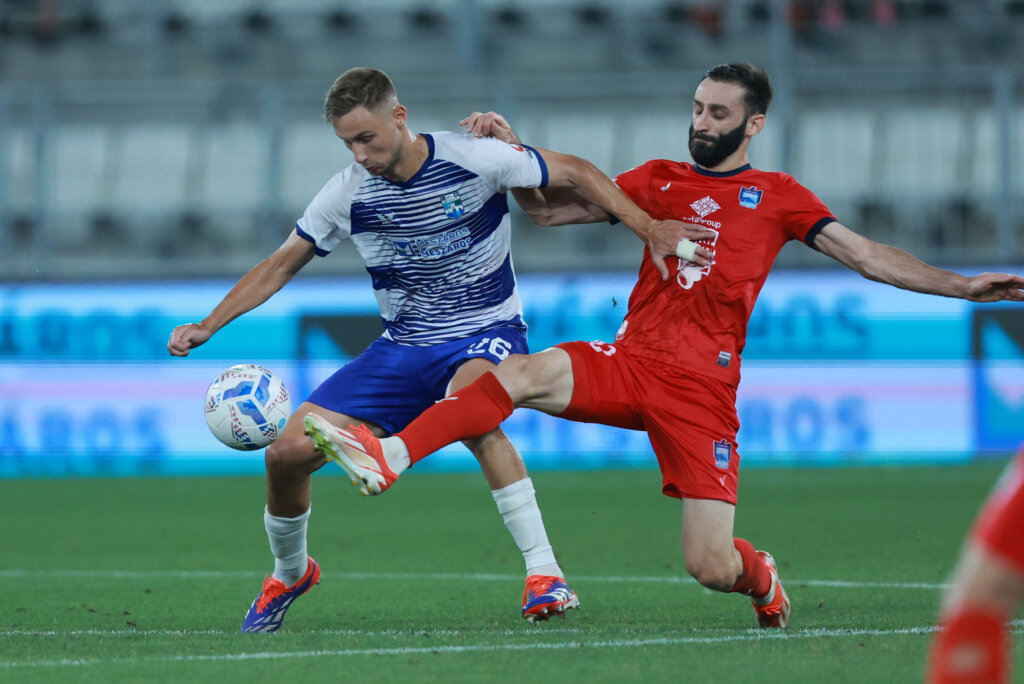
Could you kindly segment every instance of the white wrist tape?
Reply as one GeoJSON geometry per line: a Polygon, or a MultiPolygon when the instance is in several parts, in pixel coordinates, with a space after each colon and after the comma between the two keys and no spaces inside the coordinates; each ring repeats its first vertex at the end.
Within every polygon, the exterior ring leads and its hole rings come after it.
{"type": "Polygon", "coordinates": [[[695,255],[697,243],[685,238],[678,242],[675,251],[676,256],[684,260],[691,261],[695,255]]]}

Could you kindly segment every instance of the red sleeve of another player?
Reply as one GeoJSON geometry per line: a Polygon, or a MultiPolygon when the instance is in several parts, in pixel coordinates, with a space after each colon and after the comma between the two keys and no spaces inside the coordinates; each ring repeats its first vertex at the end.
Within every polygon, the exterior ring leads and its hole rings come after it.
{"type": "Polygon", "coordinates": [[[789,176],[784,176],[786,201],[783,228],[788,238],[800,240],[811,246],[815,237],[826,224],[837,221],[826,205],[811,191],[789,176]]]}

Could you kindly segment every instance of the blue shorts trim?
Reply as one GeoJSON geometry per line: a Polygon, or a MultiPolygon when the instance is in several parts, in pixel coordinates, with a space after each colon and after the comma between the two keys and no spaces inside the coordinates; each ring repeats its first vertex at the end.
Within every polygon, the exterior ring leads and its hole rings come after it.
{"type": "Polygon", "coordinates": [[[377,424],[390,433],[398,432],[433,403],[443,398],[448,384],[461,364],[473,358],[485,358],[497,364],[510,354],[529,354],[525,329],[510,327],[500,327],[455,341],[425,346],[404,345],[380,337],[358,356],[337,371],[311,393],[307,401],[323,408],[377,424]]]}

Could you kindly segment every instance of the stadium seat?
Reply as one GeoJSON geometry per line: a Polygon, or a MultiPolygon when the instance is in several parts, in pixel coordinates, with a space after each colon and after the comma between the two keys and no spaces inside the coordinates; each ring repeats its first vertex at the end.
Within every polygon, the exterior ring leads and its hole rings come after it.
{"type": "Polygon", "coordinates": [[[193,131],[184,125],[151,122],[144,124],[116,127],[112,130],[110,142],[116,173],[113,185],[113,205],[116,210],[140,217],[172,212],[187,201],[186,192],[190,149],[192,145],[193,131]]]}
{"type": "Polygon", "coordinates": [[[89,237],[87,217],[96,215],[111,202],[113,169],[110,163],[110,126],[83,124],[61,126],[56,129],[53,139],[53,162],[52,187],[55,215],[54,230],[59,232],[58,244],[79,245],[89,237]]]}
{"type": "Polygon", "coordinates": [[[798,178],[814,179],[813,186],[815,192],[826,202],[848,195],[850,188],[884,190],[885,179],[879,177],[879,170],[872,167],[872,163],[893,148],[877,146],[886,144],[879,138],[878,116],[873,110],[847,107],[831,107],[799,110],[796,114],[793,128],[796,143],[792,169],[787,170],[798,178]]]}
{"type": "Polygon", "coordinates": [[[326,123],[321,120],[309,122],[296,122],[288,126],[283,139],[281,179],[282,185],[281,199],[285,207],[301,212],[327,181],[352,161],[352,156],[326,123]]]}
{"type": "Polygon", "coordinates": [[[252,212],[259,209],[267,196],[269,142],[265,131],[259,124],[251,122],[234,122],[230,123],[211,123],[203,126],[199,139],[202,145],[200,155],[203,160],[202,168],[197,170],[201,177],[198,206],[202,212],[227,213],[252,212]]]}

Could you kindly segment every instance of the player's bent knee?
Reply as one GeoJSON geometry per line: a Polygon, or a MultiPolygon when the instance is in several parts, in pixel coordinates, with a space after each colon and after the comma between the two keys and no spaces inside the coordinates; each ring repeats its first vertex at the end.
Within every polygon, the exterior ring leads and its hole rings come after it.
{"type": "Polygon", "coordinates": [[[558,368],[553,366],[550,358],[542,354],[513,354],[503,360],[494,373],[517,402],[545,396],[551,391],[553,379],[557,379],[559,375],[558,368]]]}
{"type": "Polygon", "coordinates": [[[314,470],[322,465],[323,457],[315,451],[310,441],[304,437],[281,437],[266,448],[264,456],[267,472],[279,472],[293,469],[314,470]]]}

